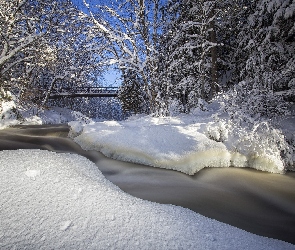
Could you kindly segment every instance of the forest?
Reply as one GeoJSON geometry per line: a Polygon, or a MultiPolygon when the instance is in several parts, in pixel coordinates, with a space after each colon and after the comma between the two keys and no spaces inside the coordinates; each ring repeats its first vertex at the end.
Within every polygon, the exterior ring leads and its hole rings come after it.
{"type": "MultiPolygon", "coordinates": [[[[245,112],[254,119],[265,117],[271,118],[288,112],[288,105],[294,100],[295,68],[294,50],[295,38],[295,25],[294,21],[295,3],[291,0],[225,0],[221,1],[185,0],[138,0],[102,1],[95,8],[84,2],[89,11],[86,15],[69,1],[57,0],[51,2],[39,0],[1,0],[0,13],[1,40],[0,47],[0,75],[1,99],[8,98],[7,90],[14,94],[19,105],[43,107],[50,105],[49,97],[53,88],[70,87],[87,85],[100,86],[102,74],[113,64],[122,74],[122,83],[119,95],[124,112],[160,115],[173,115],[179,113],[188,113],[196,107],[205,109],[207,103],[216,98],[222,98],[225,102],[225,109],[233,114],[240,111],[245,112]]],[[[56,105],[70,105],[64,100],[60,100],[56,105]]]]}
{"type": "Polygon", "coordinates": [[[229,0],[215,1],[193,0],[139,0],[95,1],[96,5],[84,1],[82,10],[68,0],[55,0],[50,2],[42,0],[2,0],[0,7],[0,97],[2,101],[14,99],[16,107],[12,110],[21,118],[17,111],[19,107],[38,110],[47,109],[53,106],[66,107],[83,112],[88,115],[95,113],[110,119],[121,119],[131,114],[150,114],[154,116],[172,116],[183,113],[190,113],[197,109],[206,110],[207,105],[215,101],[219,102],[222,110],[228,113],[233,121],[252,124],[266,120],[274,125],[279,118],[292,112],[295,95],[294,89],[295,83],[295,2],[291,0],[229,0]],[[112,67],[121,73],[121,84],[117,98],[102,98],[98,100],[87,98],[63,98],[52,100],[50,96],[51,92],[63,88],[70,89],[79,86],[103,86],[103,73],[108,71],[112,67]]]}

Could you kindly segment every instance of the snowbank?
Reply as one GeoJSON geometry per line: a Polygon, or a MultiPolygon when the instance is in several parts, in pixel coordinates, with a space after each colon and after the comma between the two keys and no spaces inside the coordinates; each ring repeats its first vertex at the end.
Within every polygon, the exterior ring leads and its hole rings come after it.
{"type": "Polygon", "coordinates": [[[19,124],[18,118],[17,115],[17,110],[14,101],[7,101],[5,102],[0,100],[0,129],[4,129],[6,127],[19,124]]]}
{"type": "Polygon", "coordinates": [[[82,113],[65,108],[53,107],[50,109],[46,109],[34,108],[26,109],[15,104],[15,101],[11,100],[12,101],[2,101],[0,104],[0,130],[10,126],[17,125],[31,125],[54,124],[65,124],[71,121],[78,121],[82,123],[90,123],[92,120],[84,115],[82,113]]]}
{"type": "Polygon", "coordinates": [[[275,249],[294,249],[294,245],[281,241],[258,236],[205,217],[183,208],[170,205],[157,204],[135,198],[125,193],[107,180],[92,162],[78,155],[56,153],[37,150],[20,150],[16,151],[0,151],[0,207],[0,249],[7,249],[165,249],[217,249],[222,250],[237,249],[266,250],[275,249]]]}
{"type": "Polygon", "coordinates": [[[274,173],[285,173],[284,165],[280,156],[280,151],[276,145],[276,141],[269,141],[270,133],[264,136],[257,136],[263,134],[255,133],[250,136],[250,131],[234,133],[229,127],[228,123],[224,121],[215,122],[211,112],[200,112],[196,115],[184,115],[176,117],[163,117],[157,118],[149,116],[140,116],[132,117],[126,121],[111,121],[99,122],[85,125],[75,122],[70,123],[72,129],[70,134],[81,147],[86,150],[96,150],[101,152],[107,156],[118,160],[127,161],[163,168],[171,169],[192,175],[206,167],[249,167],[274,173]]]}
{"type": "Polygon", "coordinates": [[[136,162],[157,167],[169,168],[191,174],[207,166],[215,166],[219,167],[228,166],[230,159],[230,155],[223,144],[208,139],[205,135],[198,132],[198,127],[192,126],[172,126],[166,124],[158,125],[131,124],[122,122],[121,123],[108,121],[97,123],[85,126],[82,134],[74,139],[85,149],[88,150],[94,149],[100,151],[106,155],[119,160],[136,162]]]}

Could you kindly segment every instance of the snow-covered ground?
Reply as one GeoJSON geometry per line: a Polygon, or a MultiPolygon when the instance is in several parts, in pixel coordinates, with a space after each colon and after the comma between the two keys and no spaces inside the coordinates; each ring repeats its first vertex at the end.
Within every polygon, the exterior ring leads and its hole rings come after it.
{"type": "MultiPolygon", "coordinates": [[[[285,144],[284,136],[278,130],[270,128],[266,122],[260,124],[250,131],[245,128],[237,128],[230,123],[226,118],[222,119],[215,116],[216,110],[212,109],[210,112],[198,111],[189,115],[181,115],[174,117],[134,116],[125,121],[108,121],[85,124],[78,122],[70,122],[71,130],[70,136],[86,150],[97,150],[109,157],[120,160],[133,162],[162,168],[173,169],[191,175],[206,167],[250,167],[259,170],[275,173],[284,173],[286,169],[281,154],[282,148],[285,144]]],[[[295,119],[289,119],[289,124],[287,129],[289,136],[294,137],[295,119]]]]}
{"type": "Polygon", "coordinates": [[[75,121],[79,121],[85,123],[92,121],[87,117],[79,112],[73,111],[66,108],[52,107],[49,109],[35,109],[31,108],[30,110],[20,107],[16,108],[16,103],[12,100],[13,101],[2,102],[0,106],[0,130],[10,126],[22,124],[23,125],[31,125],[54,124],[64,124],[74,120],[75,121]]]}
{"type": "Polygon", "coordinates": [[[284,150],[285,140],[284,136],[295,143],[295,120],[294,115],[286,118],[281,124],[281,131],[269,127],[268,122],[262,122],[250,130],[246,127],[236,127],[225,117],[217,116],[218,110],[214,104],[205,112],[200,110],[188,115],[179,115],[175,117],[134,116],[125,121],[107,121],[95,122],[78,112],[55,107],[48,110],[27,110],[20,108],[16,110],[14,101],[2,102],[0,125],[0,129],[11,125],[24,124],[48,124],[69,123],[72,129],[70,136],[86,150],[97,150],[114,159],[139,163],[156,167],[172,169],[189,174],[194,174],[205,167],[249,167],[260,170],[275,173],[285,173],[288,161],[291,170],[295,160],[294,150],[286,153],[284,160],[281,155],[284,150]]]}
{"type": "Polygon", "coordinates": [[[36,150],[0,151],[0,249],[160,249],[216,249],[220,250],[241,249],[262,250],[295,249],[294,245],[281,241],[258,236],[202,216],[187,209],[171,205],[166,205],[145,201],[131,196],[125,193],[106,179],[94,164],[85,158],[77,155],[36,150]]]}
{"type": "Polygon", "coordinates": [[[133,116],[124,121],[105,121],[95,122],[78,112],[55,107],[48,110],[29,110],[18,108],[16,113],[15,102],[3,102],[0,115],[0,130],[10,125],[24,124],[48,124],[69,123],[71,128],[70,136],[85,150],[98,150],[107,156],[115,159],[175,170],[192,175],[206,167],[248,167],[273,173],[284,173],[287,169],[294,170],[295,154],[295,112],[281,122],[281,129],[274,129],[266,122],[261,122],[255,125],[250,130],[248,126],[240,127],[232,123],[226,115],[220,115],[219,105],[215,103],[210,104],[207,111],[196,110],[190,114],[184,114],[173,117],[133,116]],[[290,144],[286,145],[286,137],[290,144]]]}
{"type": "MultiPolygon", "coordinates": [[[[107,180],[93,163],[78,155],[62,154],[36,150],[0,151],[0,207],[0,249],[175,249],[295,249],[293,245],[281,241],[258,236],[202,216],[187,209],[170,205],[157,204],[135,198],[125,193],[107,180]]],[[[189,115],[181,115],[173,117],[134,116],[125,121],[107,121],[95,122],[79,113],[66,109],[55,108],[36,112],[18,108],[16,112],[14,102],[2,103],[0,129],[10,125],[27,124],[69,123],[71,127],[70,136],[85,149],[97,150],[112,158],[141,163],[156,167],[169,168],[189,174],[193,174],[205,167],[226,167],[230,166],[243,167],[249,166],[258,169],[276,173],[283,173],[285,169],[277,146],[282,137],[279,131],[269,129],[268,124],[262,123],[252,131],[242,128],[233,128],[226,117],[217,117],[215,109],[205,112],[197,111],[189,115]]],[[[290,138],[294,138],[294,117],[289,117],[283,122],[284,133],[290,138]]]]}

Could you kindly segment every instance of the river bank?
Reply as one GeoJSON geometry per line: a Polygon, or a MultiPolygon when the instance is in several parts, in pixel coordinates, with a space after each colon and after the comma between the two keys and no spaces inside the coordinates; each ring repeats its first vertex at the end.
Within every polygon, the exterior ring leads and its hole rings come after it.
{"type": "Polygon", "coordinates": [[[94,162],[104,175],[108,179],[124,191],[136,197],[160,203],[173,204],[188,208],[203,215],[259,235],[282,240],[295,244],[295,210],[295,172],[288,172],[284,175],[266,173],[251,169],[229,168],[205,168],[193,176],[189,176],[175,171],[150,167],[142,165],[112,160],[95,151],[85,151],[68,137],[69,127],[65,125],[43,125],[41,126],[18,126],[0,131],[0,150],[33,149],[49,150],[59,152],[68,152],[81,155],[94,162]]]}

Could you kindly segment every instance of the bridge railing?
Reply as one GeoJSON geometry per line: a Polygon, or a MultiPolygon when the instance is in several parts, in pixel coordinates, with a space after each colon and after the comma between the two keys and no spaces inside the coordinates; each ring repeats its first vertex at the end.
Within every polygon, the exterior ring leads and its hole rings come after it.
{"type": "Polygon", "coordinates": [[[89,86],[91,87],[76,87],[72,88],[68,87],[57,88],[52,90],[52,93],[66,93],[64,92],[73,93],[111,93],[118,92],[118,87],[95,87],[89,86]]]}
{"type": "Polygon", "coordinates": [[[50,98],[71,97],[69,98],[82,97],[116,97],[118,92],[118,87],[100,87],[86,86],[83,86],[79,87],[73,87],[75,88],[65,87],[53,89],[50,95],[50,98]]]}

